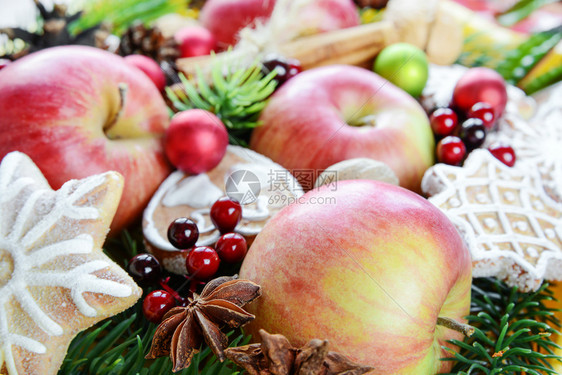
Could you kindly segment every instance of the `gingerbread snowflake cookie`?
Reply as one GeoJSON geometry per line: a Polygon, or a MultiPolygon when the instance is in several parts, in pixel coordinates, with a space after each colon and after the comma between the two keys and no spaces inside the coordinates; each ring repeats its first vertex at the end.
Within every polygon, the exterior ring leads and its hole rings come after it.
{"type": "Polygon", "coordinates": [[[4,157],[0,165],[0,374],[56,374],[63,360],[69,345],[76,333],[107,317],[123,311],[140,297],[141,291],[124,271],[103,254],[101,248],[118,204],[123,185],[123,178],[114,171],[80,180],[70,180],[57,191],[53,191],[35,164],[24,153],[12,152],[4,157]]]}
{"type": "Polygon", "coordinates": [[[485,150],[474,150],[461,168],[440,164],[431,167],[426,173],[422,181],[422,190],[430,196],[429,200],[447,214],[463,235],[472,254],[474,277],[495,276],[503,280],[509,285],[515,285],[524,291],[536,290],[544,280],[562,280],[562,205],[552,200],[544,191],[541,178],[537,171],[507,167],[485,150]]]}
{"type": "Polygon", "coordinates": [[[260,232],[263,227],[277,212],[303,195],[302,188],[294,177],[287,170],[266,157],[251,150],[236,146],[228,146],[227,152],[220,164],[209,172],[191,176],[179,171],[172,173],[161,185],[145,210],[143,218],[143,232],[148,250],[155,254],[169,271],[180,274],[186,274],[185,260],[187,252],[178,250],[167,240],[167,228],[176,218],[188,217],[196,222],[199,232],[199,238],[195,246],[211,246],[221,237],[219,232],[210,219],[210,209],[214,202],[227,195],[242,203],[242,219],[234,230],[250,240],[260,232]]]}

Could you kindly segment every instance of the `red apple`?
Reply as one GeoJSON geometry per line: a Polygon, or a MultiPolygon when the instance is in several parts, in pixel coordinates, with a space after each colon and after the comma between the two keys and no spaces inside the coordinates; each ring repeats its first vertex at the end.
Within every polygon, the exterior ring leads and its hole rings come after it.
{"type": "Polygon", "coordinates": [[[11,60],[5,59],[0,58],[0,70],[1,70],[7,66],[13,62],[11,60]]]}
{"type": "Polygon", "coordinates": [[[217,41],[213,34],[207,29],[198,25],[196,25],[183,27],[174,34],[175,41],[179,44],[180,56],[184,58],[197,56],[208,55],[213,51],[217,49],[217,41]]]}
{"type": "Polygon", "coordinates": [[[210,170],[219,164],[226,152],[228,141],[228,134],[226,128],[220,119],[212,113],[201,109],[193,109],[177,113],[172,119],[164,140],[165,153],[172,164],[177,168],[188,174],[199,174],[210,170]]]}
{"type": "Polygon", "coordinates": [[[125,184],[123,195],[112,225],[114,232],[129,224],[138,217],[154,192],[170,171],[162,150],[161,140],[169,121],[166,105],[154,84],[140,70],[131,68],[123,58],[99,49],[80,46],[65,46],[46,49],[20,59],[0,71],[0,158],[12,151],[18,150],[29,155],[42,171],[53,188],[57,189],[67,180],[80,178],[110,170],[118,171],[124,176],[125,184]]]}
{"type": "MultiPolygon", "coordinates": [[[[316,175],[326,168],[338,162],[349,159],[363,157],[379,160],[390,166],[399,178],[401,186],[418,191],[424,171],[434,163],[434,140],[427,116],[422,108],[411,96],[374,73],[365,69],[344,65],[317,68],[302,72],[284,84],[273,96],[261,115],[260,121],[264,124],[254,130],[250,144],[252,149],[265,155],[290,170],[313,170],[316,175]]],[[[309,185],[299,175],[300,182],[304,187],[309,185]]]]}
{"type": "Polygon", "coordinates": [[[483,102],[491,105],[495,113],[495,119],[497,119],[503,114],[507,101],[507,92],[505,82],[502,76],[494,70],[484,67],[470,68],[456,84],[453,95],[452,105],[467,114],[476,103],[483,102]]]}
{"type": "MultiPolygon", "coordinates": [[[[259,20],[264,21],[269,18],[275,5],[275,0],[207,0],[201,11],[200,17],[201,23],[213,33],[222,47],[237,43],[237,35],[241,29],[259,20]]],[[[315,0],[304,6],[292,23],[297,29],[297,34],[306,35],[360,25],[360,21],[357,9],[352,0],[315,0]]]]}
{"type": "Polygon", "coordinates": [[[130,55],[123,57],[127,62],[132,65],[144,72],[148,76],[158,89],[160,91],[164,91],[166,84],[166,78],[164,73],[156,61],[151,58],[147,56],[134,54],[136,55],[130,55]]]}
{"type": "Polygon", "coordinates": [[[440,361],[441,357],[450,356],[441,346],[450,346],[446,340],[463,338],[461,333],[437,324],[438,316],[460,322],[469,312],[471,284],[471,256],[455,227],[440,210],[418,195],[402,188],[376,181],[362,180],[337,182],[337,188],[324,186],[309,192],[295,204],[286,207],[268,222],[251,247],[242,265],[239,278],[253,280],[262,287],[262,297],[247,307],[257,317],[246,329],[256,338],[259,328],[285,335],[294,346],[303,345],[313,338],[328,339],[332,350],[340,352],[358,363],[373,366],[376,374],[432,374],[449,371],[451,361],[440,361]]]}

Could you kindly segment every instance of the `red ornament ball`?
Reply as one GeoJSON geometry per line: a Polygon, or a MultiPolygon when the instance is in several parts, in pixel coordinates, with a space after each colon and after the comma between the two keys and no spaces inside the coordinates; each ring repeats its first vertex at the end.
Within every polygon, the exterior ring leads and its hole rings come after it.
{"type": "Polygon", "coordinates": [[[505,81],[501,75],[495,71],[484,67],[470,68],[461,78],[457,83],[454,90],[452,103],[454,107],[465,113],[469,112],[473,105],[479,102],[484,102],[489,104],[494,110],[496,120],[503,114],[507,101],[507,93],[505,81]]]}
{"type": "Polygon", "coordinates": [[[447,136],[440,141],[437,145],[436,154],[437,152],[437,158],[439,162],[451,165],[460,165],[460,164],[466,155],[466,148],[464,144],[461,139],[455,136],[447,136]]]}
{"type": "Polygon", "coordinates": [[[186,111],[180,112],[173,116],[165,136],[164,147],[166,155],[172,164],[177,168],[188,174],[197,174],[206,172],[217,166],[225,155],[228,143],[228,136],[226,128],[220,119],[215,115],[208,111],[200,109],[191,109],[186,111]]]}
{"type": "Polygon", "coordinates": [[[488,149],[492,155],[509,167],[513,167],[516,161],[516,155],[512,147],[506,144],[500,142],[496,142],[489,146],[488,149]]]}
{"type": "Polygon", "coordinates": [[[175,299],[171,294],[164,290],[155,290],[146,296],[143,301],[143,313],[148,320],[153,323],[157,324],[161,322],[164,315],[172,308],[176,306],[175,299]]]}
{"type": "Polygon", "coordinates": [[[194,248],[190,251],[186,259],[186,266],[188,273],[198,280],[207,280],[213,277],[219,268],[220,263],[220,259],[215,250],[209,247],[203,246],[194,248]]]}
{"type": "Polygon", "coordinates": [[[199,56],[208,55],[213,51],[217,49],[217,41],[213,34],[207,28],[197,25],[187,26],[180,29],[174,34],[174,40],[178,43],[180,52],[180,57],[185,58],[199,56]]]}
{"type": "Polygon", "coordinates": [[[164,73],[157,62],[151,58],[143,55],[133,54],[135,55],[128,55],[124,57],[125,61],[130,65],[134,66],[144,72],[148,76],[158,89],[160,91],[164,91],[166,84],[166,78],[164,73]]]}
{"type": "Polygon", "coordinates": [[[220,237],[215,246],[216,251],[220,258],[224,261],[228,263],[236,263],[241,262],[244,258],[247,252],[247,243],[244,237],[237,233],[227,233],[220,237]]]}

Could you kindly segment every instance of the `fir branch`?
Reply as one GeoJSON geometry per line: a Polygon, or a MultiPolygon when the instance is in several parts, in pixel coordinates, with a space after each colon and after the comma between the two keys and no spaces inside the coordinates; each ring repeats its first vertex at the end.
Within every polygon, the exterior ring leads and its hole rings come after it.
{"type": "Polygon", "coordinates": [[[527,17],[536,10],[548,4],[557,2],[560,0],[520,0],[510,8],[497,17],[498,22],[502,25],[506,27],[510,27],[527,17]]]}
{"type": "Polygon", "coordinates": [[[505,59],[495,68],[504,78],[509,83],[516,84],[529,73],[530,70],[562,39],[562,26],[554,29],[534,34],[516,48],[505,55],[505,59]]]}
{"type": "Polygon", "coordinates": [[[217,59],[213,59],[209,78],[198,68],[194,78],[190,80],[180,73],[181,89],[173,90],[167,87],[166,91],[172,110],[177,112],[195,108],[204,109],[217,115],[225,125],[229,132],[229,139],[232,144],[245,145],[251,130],[259,125],[259,115],[266,105],[269,98],[276,88],[275,71],[264,76],[261,70],[261,65],[257,62],[245,69],[230,69],[217,59]]]}
{"type": "Polygon", "coordinates": [[[474,334],[464,341],[453,340],[450,342],[459,347],[459,353],[443,346],[443,349],[453,354],[452,358],[443,359],[457,362],[449,375],[458,374],[486,374],[490,375],[511,374],[556,374],[546,359],[557,358],[552,351],[559,346],[550,339],[550,335],[558,332],[555,328],[560,327],[560,322],[554,315],[554,310],[546,306],[544,302],[553,300],[553,293],[548,288],[548,284],[544,284],[535,293],[519,293],[516,287],[510,288],[503,283],[493,278],[479,278],[473,280],[471,308],[471,315],[467,317],[469,323],[476,328],[474,334]]]}

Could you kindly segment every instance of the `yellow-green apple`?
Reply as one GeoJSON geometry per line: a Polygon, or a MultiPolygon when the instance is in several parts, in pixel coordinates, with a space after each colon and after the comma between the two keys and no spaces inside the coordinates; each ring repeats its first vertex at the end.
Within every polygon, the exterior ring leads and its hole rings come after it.
{"type": "Polygon", "coordinates": [[[0,158],[12,151],[21,151],[30,156],[42,171],[54,189],[58,189],[67,180],[80,178],[110,170],[118,171],[124,176],[125,182],[123,196],[111,228],[115,232],[132,222],[142,211],[155,190],[171,171],[163,153],[161,139],[169,122],[166,106],[158,90],[150,79],[141,71],[125,62],[123,58],[97,48],[78,46],[65,46],[43,50],[20,59],[0,71],[0,158]]]}
{"type": "MultiPolygon", "coordinates": [[[[385,162],[396,173],[402,186],[419,192],[421,179],[426,169],[434,163],[434,140],[427,116],[422,108],[410,95],[371,71],[353,66],[335,65],[312,69],[299,74],[283,85],[272,97],[260,117],[262,125],[254,130],[249,146],[290,170],[313,170],[317,173],[338,162],[352,158],[365,157],[385,162]]],[[[311,185],[301,180],[302,187],[311,185]]]]}
{"type": "Polygon", "coordinates": [[[375,367],[374,374],[429,375],[450,369],[451,361],[439,361],[448,354],[441,346],[451,347],[447,340],[462,339],[462,334],[437,322],[457,322],[460,326],[469,311],[472,268],[470,254],[454,226],[441,211],[419,195],[400,187],[373,180],[348,180],[314,189],[303,196],[298,202],[286,207],[267,223],[252,245],[242,265],[239,277],[253,281],[262,286],[262,297],[247,308],[257,319],[246,328],[254,335],[261,329],[283,334],[297,347],[314,338],[328,339],[332,348],[357,362],[375,367]]]}
{"type": "MultiPolygon", "coordinates": [[[[223,47],[235,44],[240,30],[247,26],[266,21],[271,16],[276,0],[207,0],[201,10],[200,19],[203,26],[210,30],[217,39],[219,45],[223,47]]],[[[295,35],[307,35],[360,25],[360,21],[357,9],[352,0],[310,0],[297,14],[291,23],[296,29],[295,35]]]]}

